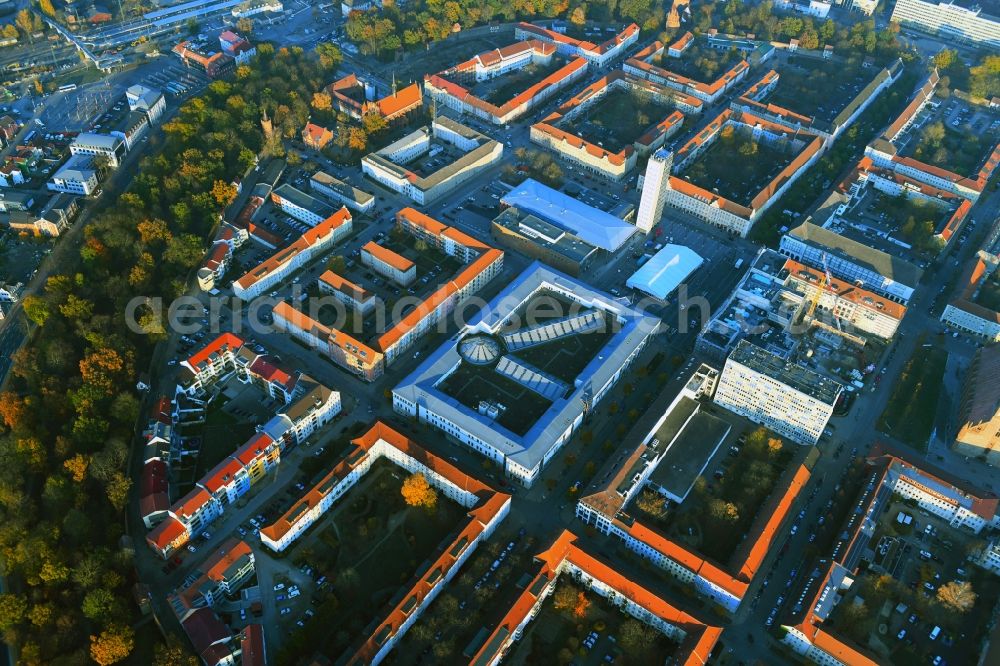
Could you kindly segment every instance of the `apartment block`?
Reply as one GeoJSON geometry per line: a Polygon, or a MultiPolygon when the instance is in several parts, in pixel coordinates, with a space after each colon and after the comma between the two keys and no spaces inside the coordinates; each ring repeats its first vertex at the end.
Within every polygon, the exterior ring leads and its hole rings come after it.
{"type": "Polygon", "coordinates": [[[787,232],[781,239],[778,250],[785,256],[816,269],[823,269],[825,263],[833,276],[902,304],[907,304],[922,276],[922,270],[905,260],[880,251],[811,223],[807,222],[787,232]]]}
{"type": "Polygon", "coordinates": [[[515,38],[519,40],[530,40],[535,39],[555,46],[558,53],[567,57],[581,57],[597,67],[604,67],[624,54],[632,44],[637,42],[640,30],[636,24],[631,24],[610,39],[598,45],[588,41],[574,39],[562,33],[524,22],[515,25],[515,38]]]}
{"type": "Polygon", "coordinates": [[[621,72],[613,72],[586,87],[539,122],[531,126],[530,137],[532,142],[552,150],[582,168],[615,181],[623,180],[634,167],[638,158],[649,154],[663,146],[665,142],[679,131],[684,121],[684,114],[695,114],[701,112],[702,104],[698,99],[632,75],[621,72]],[[591,108],[614,91],[624,91],[652,99],[671,109],[664,118],[659,119],[631,144],[623,146],[620,150],[612,151],[563,129],[562,125],[588,113],[591,108]]]}
{"type": "Polygon", "coordinates": [[[322,171],[317,171],[310,179],[310,187],[312,191],[321,195],[332,201],[336,202],[358,212],[367,212],[373,208],[375,203],[374,195],[359,189],[322,171]]]}
{"type": "Polygon", "coordinates": [[[492,627],[471,658],[472,664],[494,666],[500,664],[525,633],[525,629],[538,614],[543,604],[555,589],[560,576],[565,576],[592,592],[608,599],[625,614],[651,627],[678,645],[672,655],[673,663],[690,665],[706,664],[724,628],[689,614],[608,564],[585,547],[571,531],[564,530],[548,549],[535,557],[535,570],[529,574],[521,593],[496,626],[492,627]]]}
{"type": "Polygon", "coordinates": [[[271,201],[284,212],[299,221],[312,226],[316,225],[333,215],[335,210],[332,206],[309,195],[288,184],[283,184],[271,191],[270,195],[271,201]]]}
{"type": "Polygon", "coordinates": [[[470,89],[477,83],[501,76],[509,72],[521,69],[530,64],[548,65],[557,51],[555,46],[537,39],[530,39],[501,48],[481,53],[466,61],[436,74],[425,76],[424,90],[440,107],[475,116],[496,125],[505,125],[527,113],[585,74],[589,60],[579,56],[573,57],[567,64],[515,96],[499,105],[487,102],[473,94],[470,89]]]}
{"type": "Polygon", "coordinates": [[[240,298],[246,300],[260,296],[287,278],[302,266],[343,240],[352,232],[353,221],[348,209],[344,207],[305,232],[292,244],[276,253],[233,283],[233,293],[240,298]]]}
{"type": "MultiPolygon", "coordinates": [[[[980,47],[1000,49],[1000,17],[983,10],[983,4],[966,0],[897,0],[890,19],[905,28],[910,28],[933,34],[945,40],[980,47]]],[[[987,8],[996,11],[996,4],[987,4],[987,8]]]]}
{"type": "Polygon", "coordinates": [[[714,81],[709,83],[700,82],[670,71],[651,63],[655,59],[660,58],[669,47],[662,42],[656,41],[626,60],[623,69],[627,73],[647,79],[660,85],[675,89],[692,96],[709,105],[716,104],[724,94],[731,90],[748,75],[750,64],[745,60],[741,60],[714,81]]]}
{"type": "MultiPolygon", "coordinates": [[[[373,340],[363,341],[348,333],[324,325],[315,320],[315,312],[310,316],[283,302],[273,309],[275,325],[306,344],[322,351],[333,361],[367,381],[373,381],[382,375],[386,366],[401,356],[419,339],[463,302],[503,271],[503,252],[487,245],[412,208],[405,208],[396,213],[397,223],[401,228],[465,263],[461,269],[422,302],[373,340]]],[[[350,290],[332,275],[324,288],[335,292],[342,288],[350,290]]]]}
{"type": "Polygon", "coordinates": [[[838,383],[803,367],[785,360],[743,339],[736,347],[727,360],[720,378],[714,399],[717,404],[766,427],[799,444],[812,445],[817,443],[832,414],[843,387],[838,383]]]}
{"type": "Polygon", "coordinates": [[[963,392],[958,412],[957,423],[958,431],[955,438],[954,450],[963,455],[977,458],[993,466],[1000,466],[1000,352],[996,346],[988,346],[979,349],[963,383],[963,392]]]}
{"type": "MultiPolygon", "coordinates": [[[[1000,142],[996,145],[975,173],[968,175],[958,174],[951,171],[901,154],[903,146],[898,144],[919,113],[933,98],[939,78],[935,69],[901,113],[886,129],[881,135],[866,146],[864,155],[871,159],[875,166],[896,172],[902,176],[967,199],[974,204],[978,200],[1000,163],[1000,142]]],[[[918,5],[926,4],[918,0],[903,0],[896,5],[910,3],[918,5]]],[[[998,30],[1000,37],[1000,23],[994,23],[998,30]]],[[[941,5],[950,7],[954,5],[941,5]]]]}
{"type": "Polygon", "coordinates": [[[379,620],[371,634],[361,636],[345,656],[346,664],[379,664],[395,646],[426,608],[447,584],[482,542],[489,538],[509,512],[510,496],[490,488],[381,422],[377,422],[369,431],[352,441],[344,459],[275,522],[261,529],[261,543],[277,553],[283,552],[314,524],[365,475],[378,460],[384,459],[400,467],[408,473],[421,473],[440,493],[468,510],[467,517],[443,546],[437,558],[427,567],[421,567],[419,575],[408,583],[405,592],[394,597],[387,614],[379,620]]]}
{"type": "Polygon", "coordinates": [[[416,266],[414,262],[399,254],[372,241],[362,246],[360,255],[362,264],[398,284],[405,287],[413,283],[416,279],[416,266]]]}
{"type": "Polygon", "coordinates": [[[333,295],[350,308],[363,316],[376,307],[380,300],[377,296],[334,272],[328,270],[319,276],[318,281],[319,292],[333,295]]]}
{"type": "MultiPolygon", "coordinates": [[[[884,659],[840,633],[838,627],[829,625],[827,621],[843,598],[839,592],[855,585],[865,550],[871,548],[871,538],[882,514],[896,495],[915,502],[920,508],[947,521],[951,527],[978,534],[985,528],[1000,526],[997,498],[949,477],[922,462],[918,464],[884,451],[877,444],[867,462],[864,482],[854,510],[849,516],[834,545],[831,557],[821,572],[820,583],[804,591],[809,594],[802,606],[804,610],[792,617],[788,625],[781,626],[785,631],[782,642],[805,659],[820,665],[846,664],[872,666],[883,663],[884,659]]],[[[990,558],[988,550],[978,555],[990,558]]],[[[984,566],[980,558],[976,563],[984,566]]]]}
{"type": "Polygon", "coordinates": [[[485,171],[501,159],[504,145],[445,116],[441,116],[434,119],[430,127],[421,128],[378,151],[365,156],[362,160],[362,171],[369,177],[394,191],[404,194],[416,203],[422,205],[429,204],[452,191],[463,183],[485,171]],[[406,164],[446,146],[462,151],[460,156],[433,171],[411,169],[406,164]]]}

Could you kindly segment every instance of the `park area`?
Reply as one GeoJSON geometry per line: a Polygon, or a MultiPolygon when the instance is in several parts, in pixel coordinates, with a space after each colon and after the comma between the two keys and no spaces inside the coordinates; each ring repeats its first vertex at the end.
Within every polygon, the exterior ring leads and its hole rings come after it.
{"type": "Polygon", "coordinates": [[[529,665],[570,664],[588,665],[610,664],[651,665],[668,663],[677,646],[668,637],[651,627],[623,613],[603,597],[578,584],[566,574],[557,579],[555,592],[544,601],[538,614],[527,626],[523,637],[510,654],[509,663],[529,665]]]}
{"type": "Polygon", "coordinates": [[[758,428],[747,435],[735,455],[723,456],[710,477],[702,476],[695,481],[691,494],[681,505],[668,506],[662,495],[648,489],[637,495],[627,510],[637,519],[646,522],[672,540],[722,565],[730,562],[770,497],[778,489],[777,484],[792,457],[790,446],[763,428],[758,428]]]}
{"type": "Polygon", "coordinates": [[[932,345],[927,344],[917,347],[913,355],[908,361],[895,385],[877,425],[881,431],[921,451],[927,451],[929,439],[933,430],[942,380],[947,360],[947,351],[932,345]]]}
{"type": "Polygon", "coordinates": [[[408,473],[385,460],[379,460],[348,494],[298,540],[288,556],[297,565],[306,564],[326,577],[331,584],[317,610],[317,619],[322,615],[323,622],[311,621],[301,633],[308,634],[296,640],[296,644],[313,647],[328,655],[340,655],[364,633],[367,627],[418,571],[418,567],[444,545],[446,538],[456,530],[466,513],[465,509],[438,493],[434,507],[412,506],[403,498],[402,489],[408,473]]]}
{"type": "Polygon", "coordinates": [[[706,45],[695,42],[678,58],[669,56],[665,48],[660,56],[651,60],[651,64],[669,71],[705,84],[710,84],[714,82],[743,59],[742,53],[736,49],[723,50],[710,48],[706,45]]]}
{"type": "Polygon", "coordinates": [[[591,143],[598,145],[611,152],[616,153],[631,145],[652,127],[661,122],[671,114],[672,107],[657,102],[649,95],[645,95],[635,91],[616,88],[607,93],[591,107],[578,114],[574,120],[561,123],[561,128],[591,143]]]}
{"type": "Polygon", "coordinates": [[[746,205],[794,159],[795,155],[791,144],[755,140],[747,133],[727,124],[720,132],[715,141],[682,172],[681,177],[691,183],[741,205],[746,205]]]}
{"type": "Polygon", "coordinates": [[[945,169],[961,175],[971,175],[977,172],[990,154],[997,141],[997,135],[992,132],[978,134],[972,131],[964,131],[946,127],[943,122],[937,121],[926,125],[913,136],[903,151],[903,155],[916,159],[929,165],[945,169]]]}
{"type": "Polygon", "coordinates": [[[824,123],[832,123],[836,118],[857,96],[874,77],[879,70],[875,68],[864,69],[860,60],[840,61],[826,61],[803,56],[789,58],[785,66],[781,67],[779,81],[766,102],[812,117],[824,123]]]}

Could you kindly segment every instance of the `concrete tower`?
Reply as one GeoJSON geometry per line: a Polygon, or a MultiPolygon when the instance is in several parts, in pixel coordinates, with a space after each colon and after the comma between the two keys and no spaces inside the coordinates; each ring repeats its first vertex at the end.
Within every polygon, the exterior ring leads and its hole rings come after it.
{"type": "Polygon", "coordinates": [[[636,227],[648,234],[654,226],[660,219],[669,187],[669,179],[673,161],[673,152],[665,149],[659,149],[649,159],[645,173],[636,221],[636,227]]]}

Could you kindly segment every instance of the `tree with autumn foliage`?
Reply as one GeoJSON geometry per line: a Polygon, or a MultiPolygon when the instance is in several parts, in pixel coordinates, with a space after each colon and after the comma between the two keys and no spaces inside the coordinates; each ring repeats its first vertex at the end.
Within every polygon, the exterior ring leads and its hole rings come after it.
{"type": "Polygon", "coordinates": [[[123,625],[114,625],[97,635],[91,637],[90,656],[100,666],[109,666],[124,660],[132,651],[134,644],[134,632],[130,627],[123,625]]]}
{"type": "Polygon", "coordinates": [[[936,595],[938,601],[947,608],[958,613],[965,614],[971,611],[975,605],[977,596],[970,582],[966,581],[951,581],[938,588],[936,595]]]}
{"type": "Polygon", "coordinates": [[[417,472],[408,477],[403,483],[401,489],[402,496],[407,505],[417,507],[423,507],[432,511],[436,508],[438,499],[438,493],[429,483],[426,478],[422,473],[417,472]]]}

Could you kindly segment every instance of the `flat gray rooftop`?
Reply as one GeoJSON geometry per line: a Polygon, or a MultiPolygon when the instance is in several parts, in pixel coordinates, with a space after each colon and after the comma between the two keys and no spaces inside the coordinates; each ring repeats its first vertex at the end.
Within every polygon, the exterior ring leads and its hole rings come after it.
{"type": "Polygon", "coordinates": [[[795,363],[791,363],[764,349],[745,340],[741,340],[731,354],[729,358],[759,373],[775,379],[796,390],[829,405],[833,405],[843,387],[839,383],[795,363]]]}
{"type": "Polygon", "coordinates": [[[651,481],[659,485],[672,495],[682,499],[689,493],[695,481],[704,469],[731,428],[729,423],[704,411],[697,411],[688,421],[686,415],[690,415],[692,410],[697,408],[697,402],[685,397],[656,433],[656,438],[667,442],[661,436],[673,438],[673,442],[650,477],[651,481]],[[680,425],[680,432],[672,429],[677,426],[676,419],[682,416],[686,419],[680,425]]]}
{"type": "Polygon", "coordinates": [[[582,412],[585,398],[595,395],[614,380],[616,375],[631,356],[660,326],[660,320],[615,299],[575,279],[535,261],[488,304],[459,332],[432,354],[394,389],[394,394],[447,420],[479,439],[490,444],[517,464],[529,470],[539,467],[546,455],[582,412]],[[550,407],[523,436],[519,436],[436,388],[462,361],[457,348],[461,339],[472,333],[496,334],[524,303],[541,290],[551,291],[583,305],[603,311],[620,322],[622,326],[578,375],[570,392],[564,397],[554,401],[550,407]]]}

